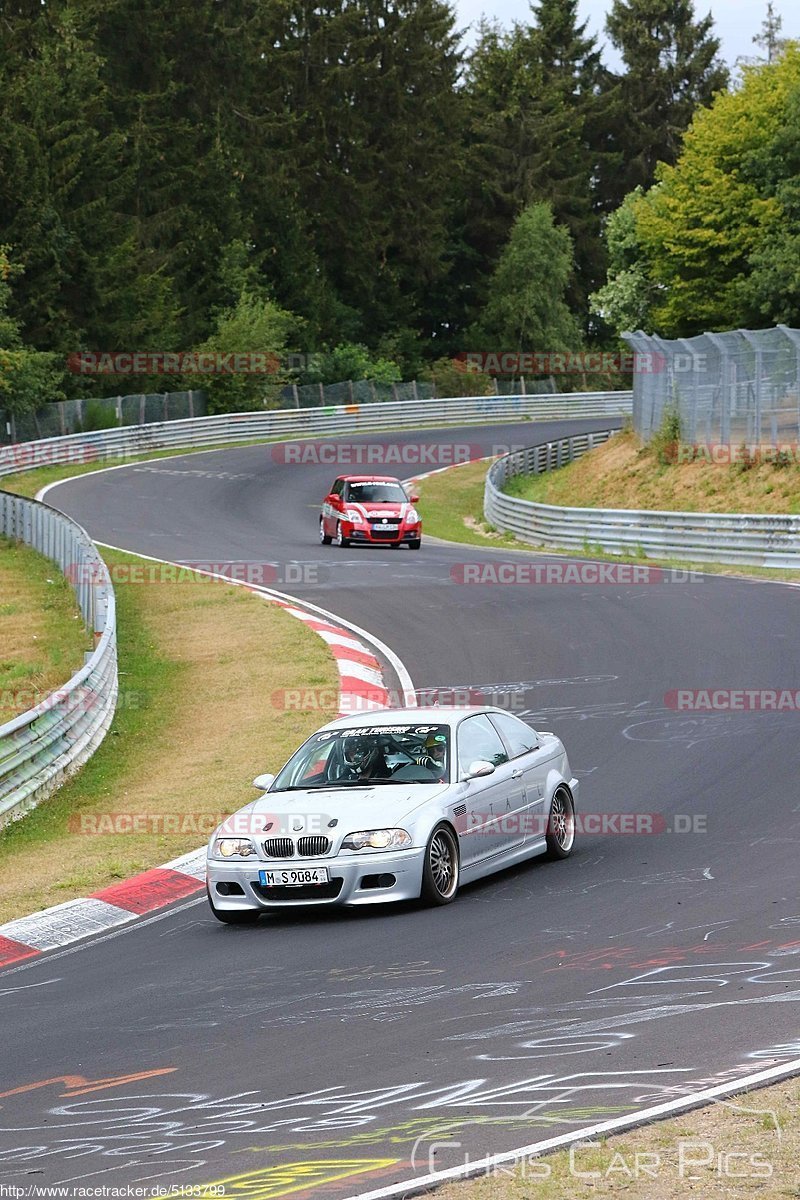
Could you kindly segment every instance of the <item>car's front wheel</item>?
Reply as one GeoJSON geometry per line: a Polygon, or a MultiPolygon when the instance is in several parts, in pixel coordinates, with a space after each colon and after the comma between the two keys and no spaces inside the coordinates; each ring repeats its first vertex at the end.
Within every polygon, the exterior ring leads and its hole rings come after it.
{"type": "Polygon", "coordinates": [[[548,856],[552,859],[564,859],[572,853],[575,839],[575,816],[573,800],[569,791],[566,787],[561,786],[556,789],[551,805],[546,838],[548,856]]]}
{"type": "Polygon", "coordinates": [[[421,546],[421,539],[411,539],[408,544],[411,550],[419,550],[421,546]]]}
{"type": "Polygon", "coordinates": [[[331,536],[325,533],[324,519],[320,518],[319,525],[319,540],[322,545],[329,545],[331,542],[331,536]]]}
{"type": "Polygon", "coordinates": [[[256,923],[261,915],[259,910],[248,909],[238,910],[227,910],[217,909],[214,904],[208,891],[207,892],[208,902],[212,913],[217,920],[225,924],[238,925],[247,925],[256,923]]]}
{"type": "Polygon", "coordinates": [[[460,869],[457,839],[451,828],[442,823],[433,830],[426,847],[422,881],[421,898],[428,905],[444,905],[453,901],[458,891],[460,869]]]}
{"type": "Polygon", "coordinates": [[[342,548],[349,546],[349,540],[343,536],[342,531],[341,522],[336,522],[336,531],[333,540],[333,544],[342,548]]]}

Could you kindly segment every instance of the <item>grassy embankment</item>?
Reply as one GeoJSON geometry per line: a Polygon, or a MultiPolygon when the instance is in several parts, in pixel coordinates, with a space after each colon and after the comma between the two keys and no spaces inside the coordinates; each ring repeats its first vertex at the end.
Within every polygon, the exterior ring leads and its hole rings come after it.
{"type": "Polygon", "coordinates": [[[0,922],[88,893],[202,845],[210,832],[209,822],[233,811],[253,795],[250,781],[258,772],[279,766],[306,735],[334,713],[330,710],[301,713],[283,707],[279,692],[286,687],[318,688],[335,697],[338,675],[326,645],[311,631],[278,607],[234,585],[203,580],[141,583],[120,580],[126,564],[142,564],[135,556],[108,551],[103,555],[115,571],[119,626],[120,701],[111,731],[98,751],[77,776],[27,816],[0,832],[0,922]]]}

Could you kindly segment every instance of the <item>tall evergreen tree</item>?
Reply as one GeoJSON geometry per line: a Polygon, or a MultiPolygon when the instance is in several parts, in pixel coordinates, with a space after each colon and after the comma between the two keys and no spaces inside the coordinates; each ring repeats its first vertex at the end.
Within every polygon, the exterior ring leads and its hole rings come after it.
{"type": "Polygon", "coordinates": [[[140,327],[162,328],[171,312],[168,281],[160,280],[147,256],[135,253],[130,241],[130,227],[121,211],[126,180],[121,164],[124,137],[111,118],[108,90],[102,77],[103,63],[94,46],[90,19],[65,5],[54,4],[17,17],[9,23],[3,45],[0,90],[0,226],[23,273],[15,290],[14,305],[27,341],[35,346],[68,352],[102,337],[116,318],[135,306],[140,327]]]}
{"type": "Polygon", "coordinates": [[[696,20],[693,0],[615,0],[605,25],[612,42],[620,53],[626,68],[619,83],[621,106],[615,140],[622,159],[617,181],[619,201],[638,186],[652,184],[658,161],[672,165],[677,160],[682,138],[698,105],[709,106],[715,93],[726,87],[729,73],[719,57],[720,40],[714,35],[712,15],[696,20]]]}
{"type": "Polygon", "coordinates": [[[328,307],[351,327],[339,331],[374,344],[381,335],[406,326],[421,327],[428,289],[442,276],[452,191],[459,160],[458,103],[455,88],[460,71],[452,11],[442,0],[328,0],[323,8],[306,0],[293,0],[276,49],[267,53],[289,86],[289,107],[297,115],[291,190],[297,198],[312,261],[321,264],[319,284],[332,297],[328,307]]]}
{"type": "Polygon", "coordinates": [[[534,23],[504,32],[495,25],[483,25],[470,65],[467,82],[471,111],[470,141],[465,224],[470,256],[465,254],[465,265],[479,275],[471,297],[478,306],[485,300],[488,277],[506,241],[515,216],[528,204],[544,200],[552,206],[557,221],[568,228],[575,244],[576,269],[569,290],[570,304],[585,319],[588,293],[602,276],[603,265],[599,215],[609,207],[599,188],[606,173],[605,111],[610,93],[596,43],[578,19],[577,0],[542,0],[533,10],[534,23]]]}

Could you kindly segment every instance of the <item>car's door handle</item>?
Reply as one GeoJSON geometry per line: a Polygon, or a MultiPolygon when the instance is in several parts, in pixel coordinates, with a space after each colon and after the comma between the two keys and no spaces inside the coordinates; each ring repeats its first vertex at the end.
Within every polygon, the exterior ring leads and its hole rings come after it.
{"type": "Polygon", "coordinates": [[[524,773],[522,769],[517,769],[512,771],[511,778],[514,779],[520,778],[524,773]]]}

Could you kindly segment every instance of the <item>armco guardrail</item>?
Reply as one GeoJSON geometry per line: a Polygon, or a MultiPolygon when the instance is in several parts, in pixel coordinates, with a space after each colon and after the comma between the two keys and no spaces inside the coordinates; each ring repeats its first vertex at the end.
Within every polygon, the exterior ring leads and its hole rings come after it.
{"type": "Polygon", "coordinates": [[[510,496],[502,490],[507,480],[519,474],[538,474],[567,464],[609,438],[615,432],[611,430],[542,444],[505,456],[494,463],[487,474],[483,510],[487,521],[500,530],[537,545],[563,549],[585,549],[599,547],[605,552],[693,562],[708,562],[791,568],[800,567],[800,515],[720,514],[559,507],[531,502],[510,496]]]}
{"type": "Polygon", "coordinates": [[[114,714],[118,692],[116,639],[115,598],[107,568],[84,529],[49,506],[0,491],[0,534],[26,543],[56,563],[72,582],[84,621],[95,637],[96,644],[83,667],[61,688],[50,694],[38,706],[0,725],[0,825],[20,816],[43,799],[89,758],[105,736],[114,714]]]}
{"type": "Polygon", "coordinates": [[[428,425],[475,424],[499,420],[591,418],[629,414],[632,406],[632,392],[609,392],[527,396],[473,397],[446,400],[334,406],[317,409],[294,409],[250,412],[132,426],[65,436],[0,447],[0,477],[44,465],[113,460],[165,449],[201,448],[242,441],[363,433],[428,425]]]}

